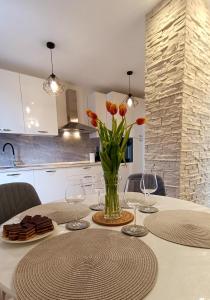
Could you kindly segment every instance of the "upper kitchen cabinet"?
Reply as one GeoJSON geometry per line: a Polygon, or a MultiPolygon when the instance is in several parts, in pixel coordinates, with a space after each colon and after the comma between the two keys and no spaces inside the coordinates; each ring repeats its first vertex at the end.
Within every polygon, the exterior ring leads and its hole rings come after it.
{"type": "MultiPolygon", "coordinates": [[[[88,96],[88,109],[90,109],[96,113],[101,121],[107,124],[107,120],[106,105],[106,101],[107,99],[106,94],[104,94],[99,92],[95,92],[88,96]]],[[[98,137],[98,133],[97,132],[95,133],[90,134],[90,137],[93,138],[98,137]]],[[[89,125],[91,125],[90,120],[87,121],[89,121],[89,125]]]]}
{"type": "Polygon", "coordinates": [[[89,125],[89,121],[87,115],[86,116],[86,111],[88,107],[88,92],[85,90],[77,88],[76,90],[77,102],[77,106],[79,122],[86,125],[89,125]]]}
{"type": "Polygon", "coordinates": [[[24,126],[22,106],[21,100],[21,96],[19,78],[19,74],[17,73],[4,70],[0,70],[0,110],[1,114],[0,121],[0,132],[7,133],[24,133],[24,126]]]}
{"type": "Polygon", "coordinates": [[[97,92],[93,92],[88,98],[88,108],[97,113],[97,114],[101,121],[105,123],[107,122],[106,105],[106,101],[107,99],[106,94],[101,93],[97,92]]]}
{"type": "Polygon", "coordinates": [[[25,133],[29,134],[50,135],[58,135],[57,113],[56,106],[56,98],[47,94],[43,89],[43,79],[38,78],[26,75],[20,74],[20,81],[22,97],[23,109],[24,118],[25,126],[25,133]]]}

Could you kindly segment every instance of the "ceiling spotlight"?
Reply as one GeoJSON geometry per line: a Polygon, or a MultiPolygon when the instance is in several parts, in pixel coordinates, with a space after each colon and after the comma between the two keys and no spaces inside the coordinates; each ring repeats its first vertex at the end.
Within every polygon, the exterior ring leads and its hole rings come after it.
{"type": "Polygon", "coordinates": [[[50,49],[51,67],[52,72],[50,76],[44,81],[43,85],[43,89],[50,95],[58,96],[60,94],[64,92],[65,88],[62,82],[58,79],[54,73],[53,66],[53,62],[52,51],[55,47],[55,44],[52,42],[47,42],[46,45],[48,49],[50,49]]]}

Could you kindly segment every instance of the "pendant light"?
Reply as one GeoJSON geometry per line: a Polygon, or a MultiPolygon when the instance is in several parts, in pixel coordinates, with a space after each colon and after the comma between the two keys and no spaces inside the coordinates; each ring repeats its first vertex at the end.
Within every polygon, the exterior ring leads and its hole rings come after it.
{"type": "Polygon", "coordinates": [[[126,102],[128,106],[129,107],[136,106],[138,103],[134,98],[131,93],[130,82],[130,76],[133,75],[133,71],[127,71],[127,74],[129,78],[129,84],[128,99],[127,97],[126,102]]]}
{"type": "Polygon", "coordinates": [[[47,42],[46,45],[49,50],[50,48],[50,54],[52,71],[51,75],[44,81],[43,85],[43,89],[50,95],[58,96],[59,95],[64,92],[65,88],[62,82],[58,79],[54,73],[53,64],[52,50],[55,48],[55,44],[52,42],[47,42]]]}

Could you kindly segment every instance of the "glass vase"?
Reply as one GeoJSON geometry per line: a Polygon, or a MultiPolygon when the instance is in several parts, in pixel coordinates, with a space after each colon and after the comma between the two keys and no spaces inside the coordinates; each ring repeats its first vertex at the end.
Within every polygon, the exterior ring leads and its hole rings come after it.
{"type": "Polygon", "coordinates": [[[118,174],[108,173],[104,173],[105,187],[105,203],[104,218],[107,219],[111,220],[120,218],[121,214],[121,210],[120,206],[119,195],[118,190],[119,192],[119,179],[118,174]]]}

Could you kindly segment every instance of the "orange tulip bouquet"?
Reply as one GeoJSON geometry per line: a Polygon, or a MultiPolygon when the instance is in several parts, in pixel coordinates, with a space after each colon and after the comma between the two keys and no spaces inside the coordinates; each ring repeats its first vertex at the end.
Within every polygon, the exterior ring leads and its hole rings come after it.
{"type": "Polygon", "coordinates": [[[112,117],[112,128],[110,129],[99,119],[96,113],[89,110],[86,111],[92,125],[97,128],[101,144],[100,154],[101,162],[104,174],[105,186],[106,190],[105,199],[105,204],[104,219],[116,219],[120,217],[121,213],[118,191],[118,175],[120,164],[124,161],[125,163],[125,153],[127,144],[130,134],[132,128],[135,124],[139,125],[143,125],[145,122],[145,118],[138,118],[135,122],[131,124],[127,124],[126,118],[127,108],[126,103],[121,103],[118,110],[117,105],[107,100],[106,104],[106,108],[112,117]],[[117,123],[117,120],[115,116],[118,112],[121,117],[121,121],[117,123]]]}

